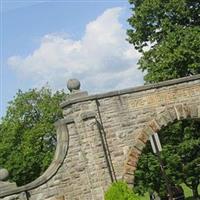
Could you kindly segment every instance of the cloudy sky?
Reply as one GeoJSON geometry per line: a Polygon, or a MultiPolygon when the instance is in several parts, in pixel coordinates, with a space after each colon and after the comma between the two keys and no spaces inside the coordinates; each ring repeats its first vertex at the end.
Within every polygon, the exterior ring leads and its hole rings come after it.
{"type": "Polygon", "coordinates": [[[83,90],[87,90],[90,94],[116,90],[143,84],[143,75],[137,68],[137,64],[140,54],[126,40],[127,19],[130,15],[130,6],[126,0],[112,0],[95,0],[91,1],[87,0],[43,1],[29,1],[1,0],[1,87],[0,91],[1,105],[0,117],[4,115],[6,110],[7,102],[13,99],[18,89],[25,91],[31,88],[40,87],[48,84],[54,90],[66,88],[66,80],[70,78],[78,78],[81,82],[83,90]]]}

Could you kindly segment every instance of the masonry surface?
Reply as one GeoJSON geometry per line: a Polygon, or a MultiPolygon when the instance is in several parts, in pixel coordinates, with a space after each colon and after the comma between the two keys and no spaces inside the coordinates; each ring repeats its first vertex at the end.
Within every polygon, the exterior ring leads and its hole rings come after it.
{"type": "Polygon", "coordinates": [[[88,96],[87,92],[77,91],[71,93],[66,101],[61,104],[63,111],[64,118],[55,123],[57,130],[57,139],[58,143],[54,159],[52,163],[44,174],[33,182],[27,185],[20,187],[13,187],[6,186],[0,182],[0,199],[15,199],[46,200],[103,200],[104,193],[110,184],[114,181],[122,179],[129,184],[133,184],[134,178],[134,172],[136,169],[138,159],[149,138],[154,132],[158,132],[163,127],[177,120],[188,118],[200,118],[200,75],[190,77],[173,80],[157,84],[138,87],[96,95],[88,96]]]}

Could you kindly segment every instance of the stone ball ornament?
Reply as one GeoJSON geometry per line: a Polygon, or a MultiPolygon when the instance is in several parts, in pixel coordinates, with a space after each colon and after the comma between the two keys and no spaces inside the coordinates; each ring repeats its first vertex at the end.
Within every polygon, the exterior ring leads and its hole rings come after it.
{"type": "Polygon", "coordinates": [[[67,82],[67,88],[68,88],[70,92],[79,91],[80,89],[80,81],[77,79],[69,79],[67,82]]]}
{"type": "Polygon", "coordinates": [[[9,174],[8,170],[4,168],[0,168],[0,181],[7,181],[9,176],[9,174]]]}

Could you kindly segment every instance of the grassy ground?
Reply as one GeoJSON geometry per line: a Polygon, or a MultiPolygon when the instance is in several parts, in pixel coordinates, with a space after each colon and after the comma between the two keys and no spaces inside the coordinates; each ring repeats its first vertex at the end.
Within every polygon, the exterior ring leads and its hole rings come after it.
{"type": "MultiPolygon", "coordinates": [[[[192,190],[189,188],[184,184],[182,184],[183,190],[184,188],[184,192],[186,199],[187,200],[194,200],[192,197],[192,190]]],[[[146,192],[144,196],[140,196],[140,199],[143,200],[149,200],[149,194],[147,193],[146,192]]],[[[198,188],[199,193],[200,195],[200,185],[198,188]]]]}

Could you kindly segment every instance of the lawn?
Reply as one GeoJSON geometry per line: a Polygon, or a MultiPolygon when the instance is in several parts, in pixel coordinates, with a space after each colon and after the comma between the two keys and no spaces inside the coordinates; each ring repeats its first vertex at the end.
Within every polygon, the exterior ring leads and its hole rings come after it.
{"type": "MultiPolygon", "coordinates": [[[[192,190],[189,188],[184,184],[182,184],[183,190],[184,188],[184,192],[186,199],[187,200],[194,200],[192,197],[192,190]]],[[[149,200],[149,194],[147,193],[146,192],[144,196],[140,196],[140,199],[143,200],[149,200]]],[[[200,184],[198,188],[199,193],[200,195],[200,184]]]]}

